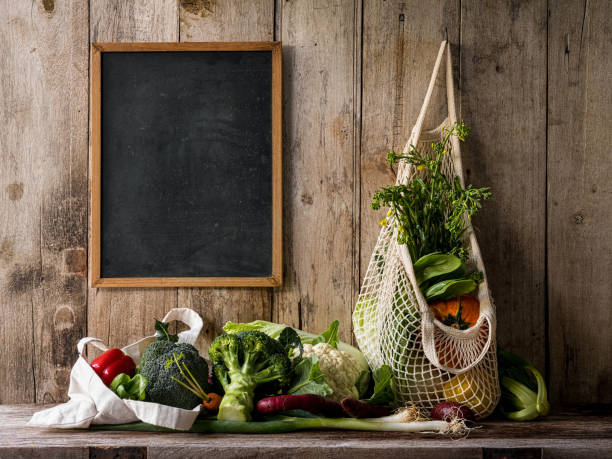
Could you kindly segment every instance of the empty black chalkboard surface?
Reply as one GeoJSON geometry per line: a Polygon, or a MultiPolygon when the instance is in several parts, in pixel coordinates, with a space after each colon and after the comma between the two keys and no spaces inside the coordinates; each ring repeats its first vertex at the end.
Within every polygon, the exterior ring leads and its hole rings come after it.
{"type": "Polygon", "coordinates": [[[91,131],[91,192],[90,279],[92,287],[169,286],[275,286],[281,284],[281,47],[279,42],[257,43],[117,43],[92,45],[91,131]]]}

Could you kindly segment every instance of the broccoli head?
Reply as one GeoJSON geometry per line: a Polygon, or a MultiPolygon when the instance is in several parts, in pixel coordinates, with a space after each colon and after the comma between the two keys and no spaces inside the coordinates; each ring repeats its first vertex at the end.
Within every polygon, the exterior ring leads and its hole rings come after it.
{"type": "Polygon", "coordinates": [[[146,390],[147,400],[153,402],[185,409],[192,409],[202,402],[202,399],[179,382],[184,380],[184,370],[186,366],[193,377],[206,392],[208,391],[208,366],[206,362],[199,354],[194,346],[184,343],[175,343],[168,341],[155,341],[148,346],[142,356],[140,367],[141,374],[149,380],[146,390]]]}
{"type": "Polygon", "coordinates": [[[218,336],[212,343],[209,350],[210,361],[214,364],[213,372],[223,387],[225,394],[220,404],[218,420],[245,421],[250,420],[253,407],[253,400],[256,389],[265,387],[268,392],[278,391],[290,383],[292,374],[291,364],[286,351],[277,341],[258,331],[248,331],[235,334],[227,334],[218,336]]]}

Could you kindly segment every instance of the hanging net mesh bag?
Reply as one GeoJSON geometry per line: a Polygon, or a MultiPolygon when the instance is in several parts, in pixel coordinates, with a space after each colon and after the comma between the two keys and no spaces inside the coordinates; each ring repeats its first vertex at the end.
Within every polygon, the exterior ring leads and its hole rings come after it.
{"type": "MultiPolygon", "coordinates": [[[[470,407],[479,419],[486,417],[494,410],[500,398],[495,339],[495,308],[489,291],[486,274],[479,247],[470,221],[466,217],[466,229],[463,235],[463,243],[468,252],[466,264],[483,273],[483,279],[473,294],[480,303],[480,314],[475,324],[464,331],[445,325],[434,317],[417,283],[411,257],[406,246],[397,242],[397,225],[382,226],[365,275],[353,316],[354,332],[359,346],[373,371],[385,364],[391,367],[394,377],[394,389],[397,404],[413,403],[420,408],[431,408],[440,401],[454,401],[470,407]]],[[[441,124],[448,129],[456,122],[450,46],[444,41],[440,48],[429,87],[419,116],[404,150],[404,155],[413,146],[423,154],[432,154],[431,143],[441,141],[441,128],[422,132],[422,125],[444,54],[446,57],[446,84],[448,116],[441,124]]],[[[443,156],[442,173],[451,181],[457,176],[464,187],[459,140],[452,135],[450,153],[443,156]]],[[[398,166],[397,183],[408,183],[416,177],[424,178],[423,173],[406,161],[398,166]]]]}

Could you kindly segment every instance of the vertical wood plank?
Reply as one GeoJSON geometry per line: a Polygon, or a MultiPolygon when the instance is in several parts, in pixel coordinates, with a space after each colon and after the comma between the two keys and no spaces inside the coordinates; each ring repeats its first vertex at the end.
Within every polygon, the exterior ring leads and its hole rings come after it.
{"type": "MultiPolygon", "coordinates": [[[[441,41],[446,38],[446,32],[456,54],[459,37],[459,0],[435,0],[425,9],[419,0],[408,1],[366,0],[364,4],[363,47],[363,83],[361,157],[361,278],[365,273],[381,227],[377,224],[385,214],[370,209],[371,197],[379,187],[395,184],[395,173],[386,162],[386,154],[392,150],[401,151],[408,139],[423,102],[441,41]]],[[[440,124],[447,116],[445,76],[443,69],[439,75],[425,123],[425,130],[433,128],[440,124]]]]}
{"type": "Polygon", "coordinates": [[[612,215],[609,198],[612,193],[612,185],[609,179],[612,163],[610,153],[612,117],[610,113],[612,97],[610,48],[612,44],[612,18],[607,2],[566,1],[563,8],[549,7],[549,22],[548,81],[549,85],[548,150],[548,266],[550,374],[551,399],[563,403],[612,403],[612,395],[609,390],[612,379],[612,335],[608,332],[612,327],[612,310],[609,305],[612,294],[612,241],[610,234],[612,215]]]}
{"type": "MultiPolygon", "coordinates": [[[[180,0],[180,41],[272,41],[274,37],[274,0],[241,0],[229,2],[193,2],[180,0]]],[[[247,322],[258,319],[270,320],[271,316],[271,288],[179,288],[178,293],[178,306],[194,308],[204,318],[205,326],[197,346],[203,351],[207,350],[213,338],[222,332],[222,326],[227,321],[247,322]]]]}
{"type": "MultiPolygon", "coordinates": [[[[177,305],[177,288],[146,289],[127,288],[113,288],[109,289],[89,289],[88,334],[105,340],[108,346],[122,346],[142,337],[153,333],[153,318],[161,319],[167,311],[177,305]]],[[[179,39],[178,20],[178,7],[175,1],[155,0],[141,0],[131,1],[113,0],[109,1],[90,0],[90,42],[105,42],[156,41],[175,42],[179,39]]]]}
{"type": "Polygon", "coordinates": [[[0,213],[0,320],[3,324],[0,354],[0,402],[51,402],[64,400],[70,369],[76,357],[75,344],[85,330],[86,302],[86,282],[87,98],[88,28],[86,3],[74,1],[56,5],[52,2],[5,2],[1,5],[0,36],[1,81],[0,86],[0,163],[0,213]]]}
{"type": "Polygon", "coordinates": [[[463,0],[461,15],[461,115],[474,132],[462,150],[467,180],[477,186],[490,186],[494,195],[475,219],[475,225],[497,310],[497,331],[500,344],[526,357],[543,371],[545,366],[545,312],[546,308],[545,277],[546,103],[546,2],[542,0],[530,2],[506,2],[463,0]]]}
{"type": "Polygon", "coordinates": [[[350,340],[351,307],[355,297],[355,266],[353,256],[357,247],[353,193],[357,190],[354,174],[355,154],[354,126],[355,102],[354,88],[359,78],[355,73],[354,63],[360,50],[355,48],[360,2],[328,0],[302,0],[278,3],[279,29],[284,48],[284,194],[285,198],[284,255],[285,286],[274,291],[274,320],[315,332],[325,330],[333,319],[341,321],[341,339],[350,340]]]}

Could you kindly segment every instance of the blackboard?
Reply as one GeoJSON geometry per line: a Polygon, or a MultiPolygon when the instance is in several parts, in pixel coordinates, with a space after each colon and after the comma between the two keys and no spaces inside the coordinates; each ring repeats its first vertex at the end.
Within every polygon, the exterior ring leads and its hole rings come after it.
{"type": "Polygon", "coordinates": [[[90,241],[91,283],[93,287],[143,286],[273,286],[281,283],[280,82],[280,42],[261,43],[101,44],[92,45],[92,163],[92,224],[90,241]]]}

